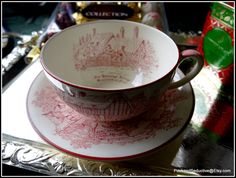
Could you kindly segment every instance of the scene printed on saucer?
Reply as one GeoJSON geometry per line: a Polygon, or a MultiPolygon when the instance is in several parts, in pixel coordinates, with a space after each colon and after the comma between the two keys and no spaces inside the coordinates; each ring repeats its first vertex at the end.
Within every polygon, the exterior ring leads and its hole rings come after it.
{"type": "MultiPolygon", "coordinates": [[[[40,136],[47,142],[60,150],[75,156],[96,160],[122,160],[137,157],[153,150],[155,150],[169,142],[184,130],[191,118],[194,107],[194,95],[190,83],[176,89],[167,90],[156,107],[149,111],[137,117],[123,121],[108,122],[94,121],[74,110],[62,101],[48,81],[43,72],[40,72],[33,82],[29,90],[27,101],[27,108],[29,119],[33,127],[40,136]]],[[[178,70],[175,78],[178,79],[183,74],[178,70]]]]}

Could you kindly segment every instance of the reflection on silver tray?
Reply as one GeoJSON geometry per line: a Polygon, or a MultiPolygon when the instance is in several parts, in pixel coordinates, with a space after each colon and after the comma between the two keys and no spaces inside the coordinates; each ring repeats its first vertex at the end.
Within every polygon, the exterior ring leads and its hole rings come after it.
{"type": "Polygon", "coordinates": [[[199,175],[193,172],[187,171],[179,173],[174,171],[174,169],[158,167],[153,167],[149,168],[142,165],[131,165],[123,162],[117,163],[111,163],[95,161],[91,161],[74,157],[63,153],[51,147],[51,146],[40,143],[34,142],[13,137],[3,134],[2,151],[2,160],[4,164],[13,165],[17,167],[45,174],[46,175],[57,175],[80,176],[87,176],[91,175],[96,176],[100,175],[107,176],[124,176],[147,175],[199,175]]]}

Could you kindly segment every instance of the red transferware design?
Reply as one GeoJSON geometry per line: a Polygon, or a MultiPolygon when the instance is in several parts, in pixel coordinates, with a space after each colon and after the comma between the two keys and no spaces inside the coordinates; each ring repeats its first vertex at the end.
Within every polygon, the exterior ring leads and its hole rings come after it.
{"type": "Polygon", "coordinates": [[[133,37],[125,37],[125,31],[124,27],[120,27],[120,33],[115,34],[111,32],[109,33],[97,33],[96,28],[93,28],[91,33],[88,33],[79,38],[78,42],[73,45],[73,48],[75,68],[78,70],[84,70],[90,67],[129,67],[135,70],[140,68],[147,72],[152,67],[158,67],[158,66],[154,49],[150,42],[139,37],[139,30],[136,26],[133,31],[133,37]]]}
{"type": "Polygon", "coordinates": [[[124,160],[137,157],[149,153],[162,147],[180,135],[188,124],[192,115],[194,107],[194,96],[191,86],[188,84],[180,88],[167,91],[162,97],[159,104],[144,114],[134,118],[123,121],[111,122],[104,122],[91,120],[90,118],[74,110],[65,103],[55,92],[42,71],[35,79],[30,88],[27,99],[27,109],[30,122],[37,133],[48,143],[61,150],[72,155],[88,159],[99,160],[124,160]]]}
{"type": "Polygon", "coordinates": [[[167,130],[177,126],[181,118],[177,118],[173,115],[175,115],[176,104],[180,101],[185,99],[184,95],[176,90],[170,90],[165,93],[158,105],[156,105],[157,110],[141,116],[136,118],[121,122],[98,122],[91,120],[75,111],[62,101],[57,95],[52,87],[48,86],[35,93],[35,98],[32,103],[34,105],[42,109],[42,115],[47,117],[45,119],[50,119],[51,122],[55,124],[55,134],[71,142],[71,144],[77,148],[86,148],[92,145],[105,143],[106,144],[112,144],[114,143],[123,145],[147,138],[154,137],[158,129],[165,129],[167,130]],[[175,102],[172,106],[170,103],[174,101],[175,102]],[[80,137],[77,137],[79,133],[80,137]]]}

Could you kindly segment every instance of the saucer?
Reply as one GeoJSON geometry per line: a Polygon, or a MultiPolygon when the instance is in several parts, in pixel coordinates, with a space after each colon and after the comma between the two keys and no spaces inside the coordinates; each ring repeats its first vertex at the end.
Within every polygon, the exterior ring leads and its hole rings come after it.
{"type": "MultiPolygon", "coordinates": [[[[34,80],[29,90],[26,103],[29,119],[36,132],[47,142],[58,149],[72,155],[83,158],[95,160],[103,160],[116,161],[129,159],[138,157],[146,154],[163,147],[168,143],[174,140],[187,126],[192,116],[194,107],[194,96],[192,88],[189,83],[177,89],[168,90],[162,97],[159,104],[155,108],[144,114],[138,117],[123,121],[115,122],[96,122],[77,112],[72,109],[59,98],[50,84],[42,70],[34,80]]],[[[175,77],[177,79],[184,75],[178,70],[175,77]]]]}

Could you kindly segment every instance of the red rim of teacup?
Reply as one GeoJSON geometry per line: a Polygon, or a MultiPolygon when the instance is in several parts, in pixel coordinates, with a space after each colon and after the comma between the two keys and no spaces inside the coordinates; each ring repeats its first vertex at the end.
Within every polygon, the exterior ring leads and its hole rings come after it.
{"type": "Polygon", "coordinates": [[[121,21],[123,22],[127,23],[131,23],[139,25],[144,26],[147,28],[149,28],[157,31],[167,38],[173,43],[177,50],[178,54],[178,59],[176,63],[172,69],[166,74],[158,79],[157,79],[145,84],[133,87],[122,88],[116,89],[110,89],[98,88],[88,87],[81,85],[75,84],[71,82],[65,81],[67,80],[62,79],[56,75],[51,72],[44,63],[43,57],[43,53],[45,49],[47,44],[59,35],[66,31],[70,30],[68,29],[76,28],[79,26],[83,26],[92,24],[97,23],[102,23],[110,21],[115,22],[122,22],[120,21],[118,20],[96,20],[98,21],[87,22],[83,24],[78,25],[74,25],[67,28],[52,36],[46,43],[42,49],[40,56],[40,61],[45,72],[47,72],[50,76],[59,81],[67,85],[80,89],[88,90],[92,91],[111,92],[118,92],[123,91],[132,90],[145,87],[149,85],[153,84],[164,79],[169,75],[176,69],[179,64],[180,58],[180,53],[178,48],[174,41],[167,35],[163,32],[153,27],[145,25],[144,24],[131,21],[124,20],[121,21]]]}

